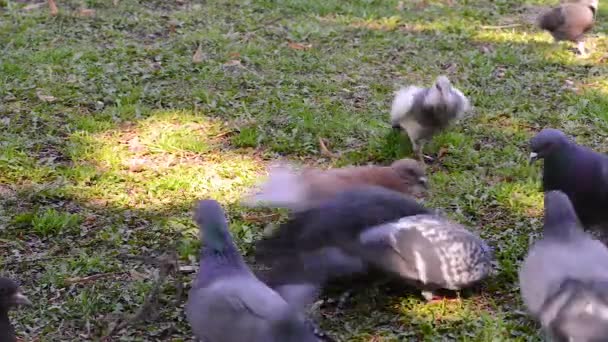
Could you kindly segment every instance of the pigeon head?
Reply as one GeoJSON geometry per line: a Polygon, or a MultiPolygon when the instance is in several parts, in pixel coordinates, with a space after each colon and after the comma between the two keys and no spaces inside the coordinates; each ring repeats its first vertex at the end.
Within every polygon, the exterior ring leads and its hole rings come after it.
{"type": "Polygon", "coordinates": [[[573,206],[568,196],[564,193],[557,190],[545,192],[544,201],[544,229],[545,235],[553,236],[556,235],[567,235],[571,232],[577,229],[580,225],[579,221],[573,206]]]}
{"type": "Polygon", "coordinates": [[[228,229],[228,225],[224,211],[218,202],[214,200],[202,200],[198,202],[196,210],[195,209],[194,219],[199,226],[201,239],[204,239],[205,245],[217,252],[221,252],[231,244],[231,238],[228,229]]]}
{"type": "Polygon", "coordinates": [[[545,128],[530,140],[531,153],[530,156],[530,163],[532,163],[538,159],[543,159],[551,156],[560,151],[564,147],[570,144],[569,138],[560,130],[549,128],[545,128]]]}
{"type": "Polygon", "coordinates": [[[24,305],[30,305],[31,303],[26,296],[21,293],[17,284],[17,283],[10,279],[6,278],[0,278],[0,311],[7,311],[13,307],[24,305]]]}
{"type": "Polygon", "coordinates": [[[452,89],[452,86],[450,81],[447,77],[442,75],[437,78],[435,82],[434,87],[435,88],[444,94],[448,92],[452,89]]]}
{"type": "Polygon", "coordinates": [[[390,165],[406,185],[407,184],[413,187],[415,192],[420,193],[424,193],[428,188],[428,179],[425,172],[423,165],[417,161],[413,159],[408,158],[404,158],[396,161],[390,165]]]}

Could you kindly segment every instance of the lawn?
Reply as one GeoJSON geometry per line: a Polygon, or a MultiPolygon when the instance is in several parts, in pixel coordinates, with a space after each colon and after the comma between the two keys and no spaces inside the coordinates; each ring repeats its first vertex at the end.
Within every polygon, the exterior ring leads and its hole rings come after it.
{"type": "Polygon", "coordinates": [[[527,140],[546,125],[562,129],[581,143],[608,153],[607,7],[600,7],[598,23],[588,44],[593,52],[587,60],[575,57],[567,44],[552,46],[550,36],[530,24],[536,13],[550,2],[513,0],[480,1],[278,0],[213,1],[57,0],[59,15],[51,16],[45,2],[0,0],[0,274],[18,279],[34,304],[11,315],[19,334],[26,341],[93,341],[109,334],[112,341],[192,340],[182,307],[198,260],[199,241],[191,215],[193,200],[211,197],[225,205],[237,244],[250,260],[252,245],[269,223],[277,223],[285,213],[240,207],[239,200],[264,175],[267,164],[280,158],[325,167],[372,163],[386,164],[409,153],[409,143],[390,131],[389,112],[394,89],[411,83],[428,84],[444,73],[472,100],[474,116],[440,135],[425,150],[437,159],[428,167],[432,192],[427,204],[476,229],[496,250],[498,274],[461,300],[426,304],[422,298],[392,285],[354,284],[354,295],[341,306],[335,300],[345,288],[339,284],[327,290],[317,316],[322,327],[340,341],[504,341],[539,341],[538,326],[527,317],[519,296],[516,272],[531,240],[538,235],[542,220],[542,196],[539,183],[540,167],[527,165],[527,140]],[[318,139],[323,138],[331,154],[322,151],[318,139]]]}

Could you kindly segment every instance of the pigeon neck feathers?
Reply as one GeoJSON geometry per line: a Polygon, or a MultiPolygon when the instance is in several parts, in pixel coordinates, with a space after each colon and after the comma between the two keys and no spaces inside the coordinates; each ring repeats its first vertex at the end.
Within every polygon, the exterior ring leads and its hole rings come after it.
{"type": "Polygon", "coordinates": [[[567,196],[567,195],[560,191],[552,191],[545,193],[544,203],[545,207],[544,228],[544,235],[548,238],[567,239],[573,235],[582,232],[579,221],[571,202],[567,196]]]}
{"type": "Polygon", "coordinates": [[[224,273],[230,269],[246,269],[244,261],[231,237],[225,215],[218,202],[209,200],[200,202],[195,214],[195,219],[201,231],[201,238],[204,239],[200,257],[201,261],[201,268],[208,278],[213,278],[214,273],[224,273]]]}

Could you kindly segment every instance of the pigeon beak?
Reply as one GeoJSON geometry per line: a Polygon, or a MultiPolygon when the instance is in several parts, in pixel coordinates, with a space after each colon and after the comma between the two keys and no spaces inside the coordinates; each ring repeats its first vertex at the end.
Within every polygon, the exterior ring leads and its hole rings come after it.
{"type": "Polygon", "coordinates": [[[11,302],[16,305],[30,305],[32,304],[28,298],[20,292],[16,292],[11,298],[11,302]]]}
{"type": "Polygon", "coordinates": [[[420,177],[419,180],[420,183],[424,189],[428,189],[428,181],[427,177],[420,177]]]}
{"type": "Polygon", "coordinates": [[[531,152],[529,156],[529,163],[530,165],[535,162],[538,158],[538,153],[534,152],[531,152]]]}

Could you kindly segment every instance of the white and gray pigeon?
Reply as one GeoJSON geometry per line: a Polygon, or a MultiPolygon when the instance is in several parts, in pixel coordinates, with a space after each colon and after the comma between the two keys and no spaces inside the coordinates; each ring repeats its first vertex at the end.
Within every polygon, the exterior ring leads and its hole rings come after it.
{"type": "Polygon", "coordinates": [[[406,132],[412,144],[412,148],[422,162],[423,157],[432,158],[423,155],[424,143],[452,124],[463,118],[466,113],[471,110],[470,102],[461,91],[453,87],[449,79],[445,76],[439,76],[432,87],[426,88],[415,86],[409,86],[396,91],[390,114],[392,127],[406,132]]]}
{"type": "Polygon", "coordinates": [[[287,259],[293,264],[299,263],[299,267],[292,267],[293,273],[313,269],[323,274],[328,279],[356,273],[361,273],[373,268],[401,278],[407,283],[421,289],[424,297],[430,301],[434,291],[440,289],[459,290],[477,283],[488,275],[492,267],[493,253],[485,242],[462,226],[432,212],[418,203],[412,198],[397,192],[376,186],[363,186],[344,191],[309,210],[296,213],[272,235],[259,241],[256,246],[256,259],[272,267],[287,259]]]}
{"type": "Polygon", "coordinates": [[[320,341],[314,333],[315,328],[304,316],[299,309],[290,304],[276,292],[255,277],[244,261],[231,237],[223,209],[215,200],[203,200],[198,203],[195,214],[195,220],[199,226],[204,243],[200,258],[200,269],[190,291],[186,307],[186,315],[196,337],[203,342],[238,342],[242,341],[295,342],[313,342],[320,341]]]}
{"type": "Polygon", "coordinates": [[[540,322],[546,333],[555,341],[575,341],[579,342],[606,341],[608,337],[608,248],[602,243],[583,231],[570,200],[562,191],[545,192],[545,215],[542,239],[536,242],[530,249],[519,271],[520,290],[524,302],[531,315],[540,322]]]}
{"type": "Polygon", "coordinates": [[[545,128],[530,140],[531,151],[530,158],[531,162],[538,159],[544,159],[543,176],[543,191],[559,190],[567,194],[575,209],[578,218],[585,228],[592,228],[599,227],[608,229],[608,193],[608,155],[596,152],[586,147],[578,145],[559,129],[545,128]]]}

